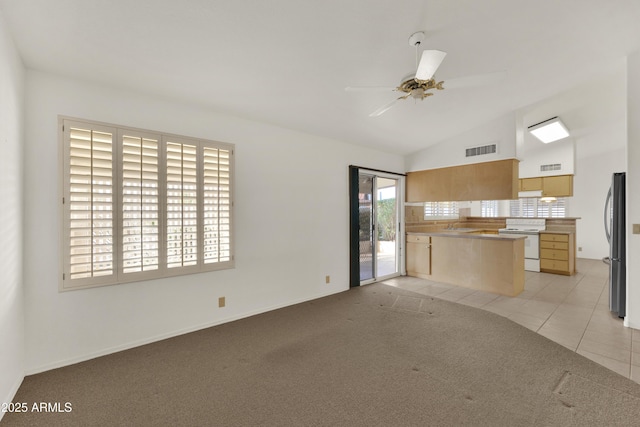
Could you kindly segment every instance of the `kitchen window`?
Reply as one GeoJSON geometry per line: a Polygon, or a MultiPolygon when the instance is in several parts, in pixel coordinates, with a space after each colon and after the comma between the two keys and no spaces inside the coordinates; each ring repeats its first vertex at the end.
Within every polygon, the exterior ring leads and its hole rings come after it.
{"type": "Polygon", "coordinates": [[[61,119],[61,137],[63,157],[62,189],[62,290],[67,290],[122,283],[229,268],[234,267],[232,223],[233,157],[234,145],[80,120],[61,119]]]}
{"type": "Polygon", "coordinates": [[[568,204],[567,198],[563,197],[558,197],[555,201],[549,202],[543,201],[538,198],[523,198],[510,201],[510,216],[515,217],[528,217],[551,218],[562,218],[566,217],[567,204],[568,204]]]}
{"type": "Polygon", "coordinates": [[[426,202],[424,206],[424,220],[459,219],[459,211],[458,202],[426,202]]]}
{"type": "Polygon", "coordinates": [[[499,217],[499,206],[497,200],[482,200],[481,203],[481,217],[499,217]]]}

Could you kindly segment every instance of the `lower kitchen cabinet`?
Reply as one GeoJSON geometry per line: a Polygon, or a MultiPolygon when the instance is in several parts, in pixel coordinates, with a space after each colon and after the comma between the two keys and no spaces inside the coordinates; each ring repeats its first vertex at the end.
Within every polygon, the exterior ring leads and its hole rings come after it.
{"type": "Polygon", "coordinates": [[[549,273],[571,275],[575,274],[575,244],[574,240],[575,234],[543,232],[539,234],[540,240],[540,271],[549,273]]]}
{"type": "Polygon", "coordinates": [[[421,235],[411,235],[407,235],[406,243],[407,247],[406,252],[407,257],[406,262],[406,269],[409,276],[424,278],[428,278],[431,274],[431,236],[421,235]]]}

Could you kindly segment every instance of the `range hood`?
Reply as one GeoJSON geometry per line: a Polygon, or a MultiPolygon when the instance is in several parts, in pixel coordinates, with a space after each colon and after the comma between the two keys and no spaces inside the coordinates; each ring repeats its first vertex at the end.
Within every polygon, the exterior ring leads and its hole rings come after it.
{"type": "Polygon", "coordinates": [[[542,197],[542,190],[535,190],[531,191],[522,191],[518,192],[518,197],[521,198],[537,198],[542,197]]]}

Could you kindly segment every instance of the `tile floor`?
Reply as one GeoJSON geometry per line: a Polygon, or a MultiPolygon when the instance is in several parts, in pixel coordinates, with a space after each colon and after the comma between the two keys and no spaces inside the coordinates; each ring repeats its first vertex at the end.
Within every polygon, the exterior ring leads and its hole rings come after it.
{"type": "Polygon", "coordinates": [[[525,289],[518,297],[508,297],[407,276],[388,279],[384,283],[423,294],[487,310],[506,317],[640,384],[640,331],[624,327],[621,319],[608,310],[608,266],[599,260],[577,259],[577,275],[565,276],[542,273],[526,272],[525,289]]]}

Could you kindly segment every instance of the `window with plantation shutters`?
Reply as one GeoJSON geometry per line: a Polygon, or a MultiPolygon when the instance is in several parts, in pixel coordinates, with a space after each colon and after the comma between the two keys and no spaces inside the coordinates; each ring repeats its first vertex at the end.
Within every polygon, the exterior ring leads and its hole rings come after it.
{"type": "Polygon", "coordinates": [[[232,223],[232,209],[233,145],[90,122],[61,119],[63,161],[63,223],[62,290],[84,288],[229,268],[234,267],[232,223]]]}
{"type": "Polygon", "coordinates": [[[496,200],[485,200],[481,201],[481,216],[486,217],[498,217],[499,212],[498,201],[496,200]]]}
{"type": "Polygon", "coordinates": [[[510,201],[510,215],[514,217],[527,217],[550,218],[562,218],[566,217],[567,205],[567,198],[562,197],[551,201],[545,201],[539,198],[523,198],[510,201]]]}
{"type": "Polygon", "coordinates": [[[68,259],[67,275],[70,280],[86,281],[90,279],[97,283],[103,282],[104,278],[114,275],[114,229],[113,206],[114,183],[113,178],[114,163],[113,142],[115,135],[114,129],[100,127],[68,126],[68,143],[65,150],[68,161],[67,167],[66,216],[67,231],[65,248],[68,259]]]}
{"type": "Polygon", "coordinates": [[[459,210],[458,203],[454,201],[450,202],[425,202],[424,207],[424,219],[427,220],[450,219],[457,219],[459,216],[459,210]]]}

